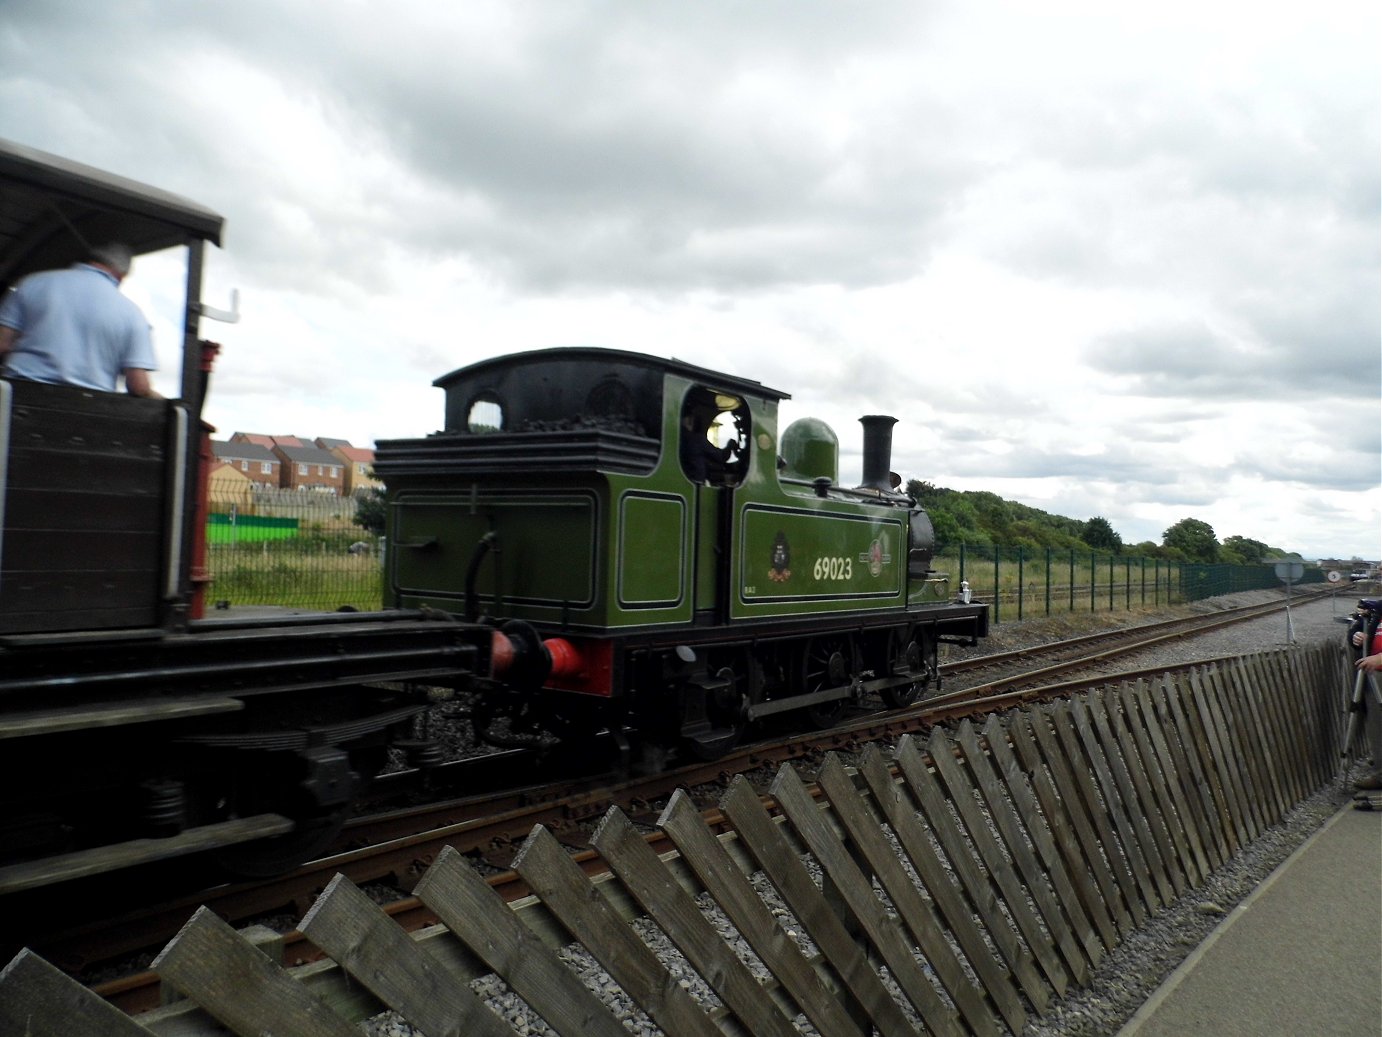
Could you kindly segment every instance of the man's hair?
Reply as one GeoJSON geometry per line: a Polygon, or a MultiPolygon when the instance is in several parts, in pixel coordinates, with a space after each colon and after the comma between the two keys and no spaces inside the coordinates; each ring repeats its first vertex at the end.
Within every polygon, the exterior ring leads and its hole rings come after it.
{"type": "Polygon", "coordinates": [[[129,246],[119,242],[110,242],[94,246],[89,250],[88,258],[109,268],[122,278],[128,274],[132,264],[133,255],[129,246]]]}

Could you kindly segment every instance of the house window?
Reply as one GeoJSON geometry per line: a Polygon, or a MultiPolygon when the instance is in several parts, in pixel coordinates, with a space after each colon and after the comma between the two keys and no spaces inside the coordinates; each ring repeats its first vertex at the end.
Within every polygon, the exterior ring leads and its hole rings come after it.
{"type": "Polygon", "coordinates": [[[339,477],[339,468],[336,466],[331,466],[329,474],[332,479],[339,477]]]}
{"type": "Polygon", "coordinates": [[[320,477],[323,473],[323,467],[318,464],[316,474],[320,477]]]}
{"type": "Polygon", "coordinates": [[[309,473],[309,466],[305,464],[298,464],[298,475],[306,477],[309,473]]]}
{"type": "Polygon", "coordinates": [[[273,466],[271,462],[261,462],[261,474],[271,475],[273,466]]]}
{"type": "Polygon", "coordinates": [[[247,472],[249,463],[247,460],[243,460],[240,462],[241,466],[241,470],[247,472]]]}

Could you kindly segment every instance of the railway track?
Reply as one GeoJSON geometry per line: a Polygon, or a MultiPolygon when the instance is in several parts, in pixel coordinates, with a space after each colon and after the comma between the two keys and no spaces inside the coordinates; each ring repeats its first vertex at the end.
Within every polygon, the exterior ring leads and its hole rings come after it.
{"type": "MultiPolygon", "coordinates": [[[[954,661],[941,668],[947,684],[963,686],[926,700],[907,710],[859,715],[830,730],[747,745],[720,759],[649,776],[621,779],[607,772],[564,784],[559,792],[548,782],[356,818],[343,833],[337,851],[276,880],[187,890],[162,898],[157,906],[126,911],[115,917],[63,918],[57,900],[37,896],[22,922],[30,931],[16,936],[70,972],[167,941],[200,904],[235,922],[287,913],[300,918],[320,890],[339,872],[358,884],[396,891],[384,909],[406,928],[415,929],[437,921],[408,891],[446,845],[490,866],[490,884],[512,899],[529,892],[507,865],[532,826],[540,824],[557,836],[585,869],[600,870],[603,864],[587,843],[591,824],[616,804],[635,820],[652,819],[674,789],[692,789],[712,826],[720,820],[714,804],[735,774],[770,775],[784,761],[816,762],[826,753],[895,739],[951,720],[992,712],[1086,686],[1137,675],[1142,671],[1110,672],[1110,665],[1171,639],[1183,639],[1271,614],[1283,605],[1274,603],[1096,633],[1017,650],[954,661]]],[[[161,996],[153,973],[139,972],[93,984],[93,989],[129,1012],[156,1006],[161,996]]],[[[309,960],[318,952],[294,930],[280,937],[286,961],[309,960]]],[[[526,768],[533,757],[514,750],[507,771],[526,768]]],[[[504,771],[491,760],[484,767],[504,771]]]]}

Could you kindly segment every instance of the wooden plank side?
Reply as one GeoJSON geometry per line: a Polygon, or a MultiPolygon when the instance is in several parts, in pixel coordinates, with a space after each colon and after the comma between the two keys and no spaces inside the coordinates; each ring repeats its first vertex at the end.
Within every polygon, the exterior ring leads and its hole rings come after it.
{"type": "Polygon", "coordinates": [[[942,730],[934,728],[928,743],[928,750],[935,770],[962,822],[970,840],[1002,895],[1009,914],[1024,938],[1028,949],[1057,993],[1064,995],[1071,977],[1055,947],[1060,936],[1070,937],[1063,927],[1052,932],[1032,908],[1028,898],[1035,891],[1018,872],[1014,863],[1007,858],[975,801],[976,789],[969,774],[954,757],[952,743],[942,730]]]}
{"type": "Polygon", "coordinates": [[[1231,820],[1231,830],[1235,853],[1250,841],[1249,824],[1243,809],[1243,786],[1238,768],[1231,753],[1231,746],[1224,737],[1222,713],[1215,708],[1216,689],[1208,679],[1210,667],[1190,671],[1187,677],[1190,696],[1186,703],[1188,708],[1193,710],[1207,743],[1209,752],[1207,764],[1213,767],[1217,789],[1221,791],[1226,808],[1231,820]]]}
{"type": "Polygon", "coordinates": [[[972,852],[960,826],[955,823],[940,782],[929,770],[916,740],[908,734],[899,743],[896,759],[906,786],[960,881],[974,913],[978,915],[989,937],[1029,1000],[1038,1012],[1044,1012],[1049,1002],[1048,989],[1025,942],[1009,921],[997,886],[993,883],[983,862],[972,852]]]}
{"type": "Polygon", "coordinates": [[[1120,710],[1116,699],[1104,694],[1091,693],[1076,701],[1074,708],[1078,717],[1083,712],[1093,729],[1096,738],[1104,748],[1104,762],[1114,780],[1117,791],[1116,802],[1127,817],[1162,903],[1170,904],[1184,885],[1183,875],[1176,883],[1177,865],[1165,839],[1164,826],[1156,813],[1156,805],[1144,783],[1138,780],[1135,749],[1116,720],[1120,710]]]}
{"type": "Polygon", "coordinates": [[[793,940],[778,923],[734,861],[705,824],[698,809],[683,790],[675,792],[656,824],[672,839],[688,866],[809,1021],[826,1037],[858,1037],[860,1031],[793,940]]]}
{"type": "Polygon", "coordinates": [[[242,1037],[258,1037],[265,1032],[281,1037],[358,1037],[358,1030],[335,1013],[239,935],[207,907],[200,908],[151,964],[158,975],[242,1037]]]}
{"type": "Polygon", "coordinates": [[[1146,680],[1138,680],[1132,690],[1127,704],[1130,711],[1135,711],[1157,763],[1167,790],[1173,801],[1182,827],[1182,836],[1193,862],[1189,862],[1193,885],[1201,885],[1213,871],[1204,842],[1204,821],[1198,800],[1187,793],[1185,761],[1172,747],[1174,739],[1166,730],[1153,702],[1153,691],[1146,680]]]}
{"type": "Polygon", "coordinates": [[[1309,774],[1309,760],[1291,706],[1292,693],[1296,686],[1295,659],[1302,653],[1283,650],[1264,660],[1262,666],[1265,675],[1264,696],[1275,730],[1276,741],[1288,765],[1284,772],[1288,807],[1293,807],[1311,794],[1314,790],[1309,774]]]}
{"type": "Polygon", "coordinates": [[[0,972],[0,1034],[28,1037],[149,1037],[150,1031],[27,948],[20,951],[0,972]]]}
{"type": "MultiPolygon", "coordinates": [[[[1029,827],[1023,826],[1005,785],[1001,784],[989,754],[980,744],[971,722],[965,719],[957,728],[954,739],[963,752],[963,763],[988,809],[988,814],[1030,898],[1034,902],[1069,976],[1082,986],[1087,981],[1089,965],[1097,953],[1088,951],[1086,945],[1097,946],[1092,927],[1071,888],[1058,859],[1052,853],[1055,875],[1037,856],[1029,829],[1040,828],[1040,817],[1032,818],[1029,827]]],[[[1014,771],[1014,781],[1030,796],[1019,776],[1014,771]]],[[[1006,745],[1006,738],[1000,731],[997,739],[1006,745]]]]}
{"type": "Polygon", "coordinates": [[[738,776],[721,804],[747,848],[846,987],[878,1030],[887,1034],[908,1034],[918,1032],[884,985],[881,978],[814,882],[787,839],[777,828],[747,781],[738,776]]]}
{"type": "Polygon", "coordinates": [[[1262,828],[1259,812],[1259,790],[1254,776],[1247,766],[1242,748],[1241,729],[1233,712],[1231,696],[1225,686],[1220,666],[1216,664],[1206,668],[1199,678],[1207,691],[1205,705],[1214,723],[1224,753],[1230,786],[1234,788],[1240,816],[1242,820],[1244,842],[1251,842],[1260,835],[1262,828]]]}
{"type": "Polygon", "coordinates": [[[886,820],[908,860],[973,970],[986,994],[1013,1033],[1020,1033],[1025,1024],[1026,1014],[1021,1004],[1013,976],[987,944],[964,898],[933,847],[902,786],[894,777],[877,746],[868,746],[859,761],[859,768],[872,794],[874,803],[886,820]]]}
{"type": "Polygon", "coordinates": [[[1122,935],[1132,931],[1132,921],[1121,890],[1083,797],[1054,739],[1048,717],[1036,710],[1013,711],[1008,716],[1007,728],[1015,752],[1033,779],[1033,785],[1056,832],[1058,823],[1074,834],[1074,843],[1064,833],[1056,842],[1069,861],[1072,875],[1086,876],[1079,885],[1092,917],[1108,919],[1100,928],[1106,949],[1112,950],[1122,935]],[[1053,758],[1048,758],[1038,739],[1038,731],[1052,751],[1053,758]]]}
{"type": "Polygon", "coordinates": [[[1147,914],[1155,914],[1161,907],[1159,895],[1139,842],[1127,815],[1127,809],[1117,784],[1108,766],[1104,751],[1082,702],[1077,698],[1065,704],[1065,709],[1056,711],[1057,732],[1073,766],[1079,767],[1082,760],[1086,764],[1091,778],[1098,789],[1105,813],[1118,837],[1112,845],[1105,844],[1109,853],[1120,852],[1135,881],[1138,894],[1145,905],[1147,914]]]}
{"type": "Polygon", "coordinates": [[[690,894],[679,885],[668,881],[668,874],[660,859],[620,809],[612,807],[602,820],[590,842],[645,911],[672,940],[750,1034],[771,1037],[790,1037],[797,1031],[732,950],[710,924],[690,894]]]}
{"type": "Polygon", "coordinates": [[[441,922],[558,1033],[566,1037],[620,1037],[627,1032],[556,954],[476,872],[454,848],[446,847],[419,881],[414,892],[441,922]]]}
{"type": "Polygon", "coordinates": [[[438,961],[419,947],[409,935],[342,874],[336,874],[298,926],[302,932],[384,1002],[431,1037],[458,1037],[471,1033],[487,1037],[502,1037],[512,1031],[469,988],[444,970],[438,961]]]}
{"type": "Polygon", "coordinates": [[[954,1012],[944,1003],[914,955],[913,950],[873,890],[872,877],[861,870],[848,849],[823,816],[821,808],[807,791],[791,764],[782,764],[769,790],[823,871],[835,885],[844,904],[891,973],[899,988],[916,1010],[928,1030],[936,1034],[958,1036],[961,1030],[954,1012]]]}
{"type": "Polygon", "coordinates": [[[1216,766],[1212,745],[1203,724],[1203,718],[1196,701],[1191,672],[1167,679],[1166,704],[1186,750],[1186,756],[1194,772],[1195,788],[1204,802],[1206,813],[1212,820],[1215,845],[1221,863],[1229,859],[1237,850],[1239,845],[1226,791],[1216,766]]]}
{"type": "Polygon", "coordinates": [[[1042,865],[1060,900],[1089,963],[1095,966],[1102,957],[1103,939],[1116,940],[1116,929],[1095,887],[1087,881],[1086,864],[1078,851],[1077,838],[1073,833],[1066,813],[1061,807],[1058,794],[1044,770],[1028,770],[1020,763],[1009,723],[995,714],[986,721],[982,732],[988,746],[989,758],[1042,865]]]}
{"type": "Polygon", "coordinates": [[[919,889],[907,872],[879,822],[837,754],[830,753],[816,778],[833,809],[835,819],[876,877],[921,953],[962,1015],[971,1033],[997,1036],[997,1029],[994,1019],[979,990],[970,982],[949,943],[944,937],[944,924],[933,904],[919,889]]]}
{"type": "Polygon", "coordinates": [[[1193,736],[1179,707],[1179,692],[1174,675],[1167,673],[1157,680],[1142,701],[1144,716],[1152,715],[1170,756],[1186,804],[1206,860],[1205,874],[1210,874],[1222,864],[1226,856],[1226,849],[1213,796],[1203,773],[1193,736]]]}
{"type": "Polygon", "coordinates": [[[1244,661],[1245,679],[1255,711],[1255,717],[1260,740],[1265,749],[1269,773],[1271,777],[1275,806],[1274,822],[1280,822],[1296,800],[1295,785],[1295,759],[1282,735],[1274,690],[1277,676],[1276,668],[1268,663],[1271,657],[1280,653],[1265,653],[1248,657],[1244,661]]]}
{"type": "Polygon", "coordinates": [[[534,829],[513,861],[513,868],[638,1006],[664,1030],[696,1037],[720,1037],[720,1030],[675,979],[628,924],[618,916],[550,832],[539,826],[534,829]]]}
{"type": "Polygon", "coordinates": [[[1260,723],[1260,713],[1245,658],[1241,657],[1219,669],[1219,676],[1224,693],[1224,705],[1239,747],[1240,755],[1253,788],[1252,806],[1260,834],[1273,825],[1279,817],[1278,807],[1279,793],[1275,771],[1260,723]]]}

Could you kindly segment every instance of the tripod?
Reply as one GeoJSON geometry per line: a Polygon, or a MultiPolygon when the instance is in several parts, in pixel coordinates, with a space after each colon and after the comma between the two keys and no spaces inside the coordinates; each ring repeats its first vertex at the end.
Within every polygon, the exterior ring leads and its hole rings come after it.
{"type": "MultiPolygon", "coordinates": [[[[1382,718],[1382,694],[1369,670],[1358,669],[1346,707],[1348,721],[1340,749],[1340,755],[1346,760],[1350,755],[1365,713],[1369,710],[1377,710],[1382,718]],[[1371,700],[1366,694],[1371,691],[1371,700]]],[[[1363,643],[1357,659],[1369,655],[1379,619],[1377,612],[1368,612],[1363,625],[1363,643]]],[[[1382,790],[1370,791],[1360,791],[1355,797],[1362,809],[1382,809],[1382,790]]],[[[1363,755],[1372,754],[1374,767],[1382,773],[1382,759],[1377,758],[1376,747],[1365,744],[1360,751],[1363,755]]]]}

